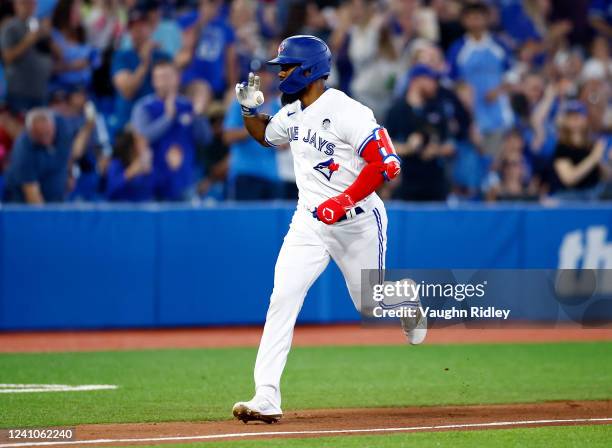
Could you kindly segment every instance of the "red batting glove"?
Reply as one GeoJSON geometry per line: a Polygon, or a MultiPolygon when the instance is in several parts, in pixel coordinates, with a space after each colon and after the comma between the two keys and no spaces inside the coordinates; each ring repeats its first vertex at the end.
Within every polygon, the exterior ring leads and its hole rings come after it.
{"type": "Polygon", "coordinates": [[[329,199],[319,205],[316,210],[316,214],[318,219],[328,225],[334,224],[336,222],[345,215],[347,210],[351,209],[355,204],[351,197],[348,194],[344,193],[329,199]]]}

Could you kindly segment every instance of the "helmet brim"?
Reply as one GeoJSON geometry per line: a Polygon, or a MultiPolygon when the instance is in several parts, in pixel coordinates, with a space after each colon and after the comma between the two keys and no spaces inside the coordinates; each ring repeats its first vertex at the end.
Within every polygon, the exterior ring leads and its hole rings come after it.
{"type": "Polygon", "coordinates": [[[266,62],[269,65],[275,65],[296,64],[300,64],[304,62],[303,59],[299,58],[294,58],[283,56],[279,56],[266,62]]]}

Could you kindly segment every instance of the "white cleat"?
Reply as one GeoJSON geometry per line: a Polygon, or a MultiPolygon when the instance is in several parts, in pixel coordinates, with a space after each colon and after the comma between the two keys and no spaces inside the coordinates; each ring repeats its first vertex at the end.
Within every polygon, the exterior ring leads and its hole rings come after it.
{"type": "Polygon", "coordinates": [[[246,424],[250,421],[261,421],[269,424],[278,422],[282,416],[282,410],[272,405],[267,399],[255,397],[253,399],[247,402],[238,402],[233,407],[233,416],[246,424]]]}
{"type": "Polygon", "coordinates": [[[413,308],[417,311],[413,316],[400,317],[401,326],[408,341],[412,345],[417,345],[423,343],[427,334],[427,318],[423,311],[419,300],[417,298],[417,302],[413,308]]]}

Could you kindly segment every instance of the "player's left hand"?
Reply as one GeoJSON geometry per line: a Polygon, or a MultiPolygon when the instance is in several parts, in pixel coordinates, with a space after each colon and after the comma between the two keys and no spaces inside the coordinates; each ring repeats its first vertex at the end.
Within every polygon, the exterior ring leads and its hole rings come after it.
{"type": "Polygon", "coordinates": [[[316,215],[318,219],[328,225],[333,224],[346,215],[346,211],[355,206],[355,204],[351,197],[347,194],[343,193],[335,197],[328,199],[319,205],[316,210],[316,215]]]}

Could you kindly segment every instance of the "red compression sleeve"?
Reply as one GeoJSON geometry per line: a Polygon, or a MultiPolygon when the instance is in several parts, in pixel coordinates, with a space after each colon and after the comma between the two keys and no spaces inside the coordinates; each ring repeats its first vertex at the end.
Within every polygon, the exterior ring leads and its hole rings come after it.
{"type": "Polygon", "coordinates": [[[368,196],[383,184],[385,180],[384,173],[386,169],[378,144],[375,140],[371,140],[364,148],[361,153],[361,156],[367,163],[353,184],[346,189],[344,193],[348,194],[355,203],[360,201],[368,196]]]}
{"type": "Polygon", "coordinates": [[[372,193],[385,182],[385,178],[383,174],[386,170],[386,165],[381,161],[369,163],[364,167],[352,185],[345,190],[345,193],[350,196],[355,203],[364,199],[372,193]]]}

